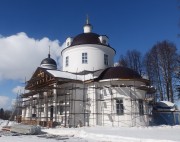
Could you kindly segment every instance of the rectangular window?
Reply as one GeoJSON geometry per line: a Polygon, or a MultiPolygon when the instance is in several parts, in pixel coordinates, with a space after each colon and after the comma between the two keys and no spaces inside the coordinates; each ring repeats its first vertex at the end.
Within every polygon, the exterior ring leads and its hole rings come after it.
{"type": "Polygon", "coordinates": [[[67,56],[66,59],[66,66],[69,66],[69,56],[67,56]]]}
{"type": "Polygon", "coordinates": [[[107,65],[108,65],[108,55],[104,54],[104,64],[107,65]]]}
{"type": "Polygon", "coordinates": [[[64,107],[62,106],[60,106],[59,111],[60,115],[63,115],[64,109],[64,107]]]}
{"type": "Polygon", "coordinates": [[[124,110],[123,101],[122,99],[117,99],[116,102],[116,111],[117,115],[123,115],[124,114],[124,110]]]}
{"type": "Polygon", "coordinates": [[[144,115],[144,109],[143,104],[143,100],[138,100],[139,104],[139,115],[144,115]]]}
{"type": "Polygon", "coordinates": [[[88,53],[82,53],[82,64],[87,64],[88,63],[87,54],[88,53]]]}

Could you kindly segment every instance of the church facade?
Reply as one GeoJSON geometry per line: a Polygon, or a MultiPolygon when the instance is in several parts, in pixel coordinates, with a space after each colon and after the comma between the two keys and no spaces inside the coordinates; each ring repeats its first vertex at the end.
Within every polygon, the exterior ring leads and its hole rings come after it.
{"type": "Polygon", "coordinates": [[[54,124],[67,127],[92,126],[138,126],[145,126],[149,125],[149,112],[147,102],[147,94],[151,93],[154,88],[150,87],[149,80],[143,78],[136,72],[129,68],[118,66],[114,67],[114,57],[116,52],[109,44],[109,38],[105,35],[100,35],[92,32],[92,26],[87,19],[86,23],[84,26],[84,32],[74,37],[75,38],[70,37],[66,39],[66,48],[63,49],[61,53],[62,57],[62,70],[58,70],[56,62],[51,58],[49,53],[48,58],[44,59],[31,78],[27,83],[25,88],[30,91],[28,93],[22,94],[22,122],[27,123],[45,125],[54,124]]]}

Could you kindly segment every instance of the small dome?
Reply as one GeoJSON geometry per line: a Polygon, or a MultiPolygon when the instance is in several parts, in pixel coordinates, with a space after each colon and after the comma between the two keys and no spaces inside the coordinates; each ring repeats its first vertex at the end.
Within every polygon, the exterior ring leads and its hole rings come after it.
{"type": "Polygon", "coordinates": [[[104,70],[97,79],[97,80],[110,79],[116,79],[114,78],[123,79],[141,79],[142,77],[135,71],[129,68],[118,66],[116,67],[111,67],[104,70]]]}
{"type": "Polygon", "coordinates": [[[51,58],[44,58],[46,59],[42,60],[41,64],[50,64],[57,65],[55,61],[51,58]]]}
{"type": "Polygon", "coordinates": [[[48,58],[43,59],[41,63],[41,67],[49,69],[57,69],[57,65],[55,61],[56,60],[53,60],[50,56],[50,54],[48,54],[48,58]]]}
{"type": "Polygon", "coordinates": [[[72,46],[84,44],[102,44],[99,38],[99,35],[95,33],[84,33],[77,35],[73,40],[73,41],[71,45],[72,46]]]}

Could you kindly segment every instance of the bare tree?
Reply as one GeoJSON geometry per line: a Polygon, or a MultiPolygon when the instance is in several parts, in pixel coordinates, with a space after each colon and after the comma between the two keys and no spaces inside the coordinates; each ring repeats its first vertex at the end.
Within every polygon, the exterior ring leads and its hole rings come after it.
{"type": "Polygon", "coordinates": [[[166,41],[159,42],[149,51],[145,58],[146,58],[145,61],[146,69],[148,73],[149,77],[151,81],[157,88],[157,90],[159,94],[160,100],[167,100],[173,102],[174,102],[174,98],[173,81],[174,77],[175,69],[177,65],[177,51],[176,46],[172,43],[168,41],[164,40],[166,41]]]}
{"type": "Polygon", "coordinates": [[[128,67],[128,62],[126,58],[127,57],[125,57],[122,55],[121,54],[119,61],[118,62],[119,66],[126,67],[128,67]]]}
{"type": "Polygon", "coordinates": [[[180,54],[178,54],[177,64],[178,63],[176,70],[176,77],[177,81],[176,88],[178,99],[180,99],[180,54]]]}
{"type": "Polygon", "coordinates": [[[122,66],[128,67],[136,71],[141,75],[142,75],[142,67],[143,69],[142,64],[142,57],[140,52],[136,50],[131,50],[133,51],[128,50],[125,56],[121,55],[119,61],[119,65],[122,66]]]}
{"type": "Polygon", "coordinates": [[[151,51],[146,54],[144,60],[144,66],[145,64],[147,74],[152,85],[153,84],[156,88],[157,92],[156,96],[156,100],[158,100],[158,99],[162,101],[163,100],[164,100],[163,92],[162,79],[160,73],[160,71],[158,59],[156,51],[156,49],[154,46],[151,51]]]}
{"type": "Polygon", "coordinates": [[[2,107],[0,110],[0,119],[4,119],[4,109],[2,107]]]}

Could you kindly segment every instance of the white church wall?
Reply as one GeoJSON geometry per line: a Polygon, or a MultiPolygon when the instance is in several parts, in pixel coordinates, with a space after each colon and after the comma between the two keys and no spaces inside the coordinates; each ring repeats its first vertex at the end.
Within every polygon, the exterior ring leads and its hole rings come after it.
{"type": "Polygon", "coordinates": [[[92,83],[93,84],[89,84],[87,88],[87,95],[89,102],[88,106],[87,107],[89,110],[89,124],[90,126],[94,126],[98,124],[99,123],[98,118],[99,118],[97,113],[98,113],[100,108],[98,107],[100,107],[97,101],[96,101],[98,98],[99,93],[96,89],[96,85],[92,83]]]}
{"type": "Polygon", "coordinates": [[[63,59],[63,71],[74,72],[80,72],[84,70],[88,70],[90,71],[102,69],[113,66],[114,60],[115,51],[113,49],[106,46],[100,45],[95,45],[88,44],[84,45],[79,45],[71,47],[64,49],[62,53],[63,59]],[[87,53],[87,63],[82,63],[82,53],[87,53]],[[105,65],[104,62],[104,54],[108,55],[108,65],[105,65]],[[69,57],[69,62],[68,67],[66,64],[66,57],[69,57]]]}
{"type": "Polygon", "coordinates": [[[26,114],[25,116],[26,118],[30,117],[30,107],[27,107],[26,110],[26,114]]]}
{"type": "Polygon", "coordinates": [[[123,80],[111,79],[113,80],[102,80],[101,82],[101,86],[106,89],[104,89],[105,93],[105,97],[107,92],[107,94],[110,94],[112,92],[115,96],[112,97],[125,97],[126,99],[126,97],[130,98],[128,97],[143,99],[145,98],[145,91],[137,89],[137,87],[140,87],[141,85],[145,85],[145,83],[140,81],[123,80]]]}
{"type": "Polygon", "coordinates": [[[64,124],[65,122],[66,121],[62,119],[65,117],[65,111],[66,111],[66,116],[68,125],[71,127],[75,127],[84,125],[84,114],[85,108],[83,103],[83,99],[85,99],[83,95],[85,90],[83,92],[84,85],[80,83],[72,84],[74,83],[68,83],[66,84],[61,85],[61,89],[58,91],[57,102],[57,111],[58,113],[57,118],[60,122],[64,124]],[[62,114],[60,114],[59,109],[63,106],[64,106],[63,110],[64,109],[62,114]],[[65,105],[67,107],[66,110],[65,109],[65,105]],[[68,95],[65,95],[66,94],[68,95]]]}
{"type": "MultiPolygon", "coordinates": [[[[119,87],[119,83],[120,84],[123,82],[114,81],[112,82],[101,82],[102,88],[103,86],[102,92],[104,101],[102,104],[104,105],[102,111],[102,125],[109,126],[147,126],[148,122],[148,117],[145,115],[139,115],[139,107],[138,100],[140,99],[144,99],[145,95],[145,91],[140,90],[136,89],[133,87],[119,87]],[[121,115],[116,114],[116,99],[123,99],[124,113],[121,115]],[[109,87],[112,86],[114,87],[109,87]]],[[[128,81],[130,82],[126,82],[126,85],[132,84],[132,82],[128,81]]],[[[141,84],[141,82],[137,82],[137,84],[141,84]]],[[[144,104],[144,111],[145,109],[145,102],[144,104]]]]}
{"type": "Polygon", "coordinates": [[[85,116],[86,109],[85,102],[82,101],[86,100],[86,95],[85,97],[86,92],[85,87],[83,84],[76,84],[75,86],[74,84],[75,90],[74,89],[72,93],[73,93],[72,99],[75,100],[72,103],[73,106],[71,107],[74,108],[70,111],[72,111],[72,121],[70,123],[71,126],[76,126],[74,127],[83,126],[86,122],[85,123],[86,119],[86,114],[85,116]]]}

